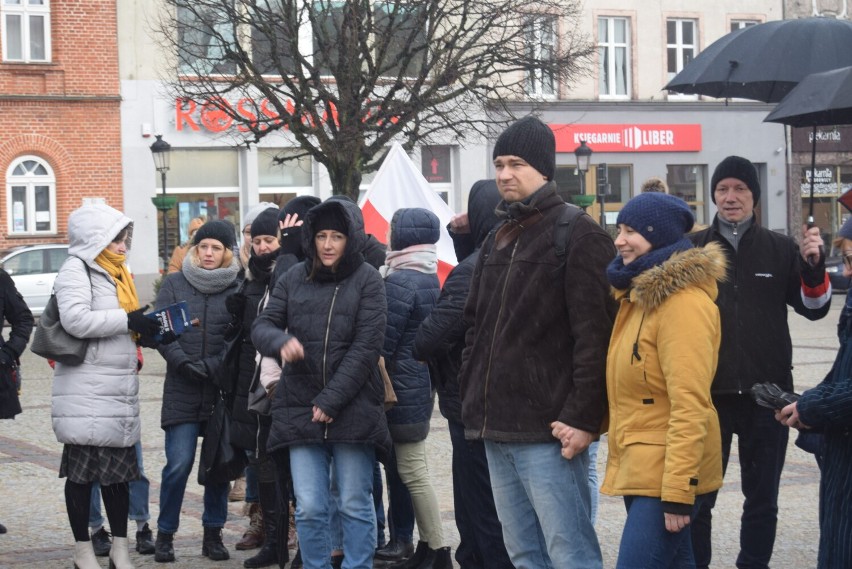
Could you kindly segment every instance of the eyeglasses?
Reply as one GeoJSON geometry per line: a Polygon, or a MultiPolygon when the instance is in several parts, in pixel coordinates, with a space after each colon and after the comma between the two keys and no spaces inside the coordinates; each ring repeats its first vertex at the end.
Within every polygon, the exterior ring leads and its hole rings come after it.
{"type": "Polygon", "coordinates": [[[845,252],[841,252],[844,265],[847,267],[845,268],[852,270],[852,251],[843,251],[845,252]]]}

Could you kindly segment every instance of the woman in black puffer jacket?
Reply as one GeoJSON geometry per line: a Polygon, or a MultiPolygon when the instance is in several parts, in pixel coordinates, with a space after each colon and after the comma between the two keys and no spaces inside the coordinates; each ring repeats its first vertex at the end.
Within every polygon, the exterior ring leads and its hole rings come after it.
{"type": "Polygon", "coordinates": [[[339,494],[346,562],[349,567],[371,569],[376,535],[376,521],[372,495],[373,464],[377,455],[384,457],[391,446],[383,407],[384,391],[377,364],[384,336],[387,307],[382,279],[374,268],[365,263],[361,253],[366,237],[361,213],[356,204],[340,200],[329,200],[309,210],[302,228],[306,260],[290,269],[274,286],[265,310],[256,318],[251,337],[261,355],[279,358],[285,366],[272,405],[272,425],[266,448],[269,453],[289,449],[291,470],[297,506],[296,521],[302,556],[306,566],[327,566],[332,545],[329,522],[330,485],[332,469],[339,494]]]}

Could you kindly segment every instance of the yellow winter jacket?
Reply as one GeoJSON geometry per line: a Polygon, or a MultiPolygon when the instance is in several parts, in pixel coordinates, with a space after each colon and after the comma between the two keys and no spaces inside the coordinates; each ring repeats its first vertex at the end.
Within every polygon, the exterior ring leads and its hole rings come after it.
{"type": "Polygon", "coordinates": [[[658,497],[663,501],[692,505],[696,496],[718,489],[722,484],[721,438],[717,413],[711,401],[710,390],[717,364],[721,336],[720,317],[715,301],[718,292],[717,281],[725,277],[726,259],[718,244],[712,243],[703,248],[693,248],[674,255],[664,263],[635,276],[631,290],[614,290],[619,307],[608,351],[607,380],[609,418],[607,467],[601,491],[606,494],[658,497]]]}

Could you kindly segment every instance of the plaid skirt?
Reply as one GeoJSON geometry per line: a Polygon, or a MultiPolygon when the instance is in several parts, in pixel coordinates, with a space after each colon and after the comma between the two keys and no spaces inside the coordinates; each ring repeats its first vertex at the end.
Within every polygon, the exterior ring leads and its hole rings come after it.
{"type": "Polygon", "coordinates": [[[140,478],[135,448],[133,446],[125,448],[102,447],[94,446],[65,444],[63,450],[59,474],[59,478],[66,477],[71,481],[80,484],[85,484],[97,481],[103,486],[136,480],[140,478]]]}

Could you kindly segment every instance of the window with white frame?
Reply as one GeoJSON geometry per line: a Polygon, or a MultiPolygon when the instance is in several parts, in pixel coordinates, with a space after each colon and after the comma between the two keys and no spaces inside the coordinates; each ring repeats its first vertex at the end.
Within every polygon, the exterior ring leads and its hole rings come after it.
{"type": "Polygon", "coordinates": [[[599,17],[598,22],[599,83],[599,90],[601,98],[628,98],[630,94],[630,28],[628,19],[621,17],[599,17]]]}
{"type": "Polygon", "coordinates": [[[56,185],[54,173],[46,162],[36,156],[23,156],[13,161],[6,173],[7,205],[7,226],[9,235],[56,234],[56,185]]]}
{"type": "MultiPolygon", "coordinates": [[[[525,39],[530,58],[545,61],[553,57],[556,47],[556,17],[543,15],[530,16],[525,25],[525,39]]],[[[537,96],[553,97],[556,93],[556,85],[553,75],[542,69],[528,70],[526,85],[528,95],[537,96]]]]}
{"type": "Polygon", "coordinates": [[[670,80],[696,57],[698,50],[697,21],[692,19],[667,19],[667,65],[668,79],[670,80]]]}
{"type": "Polygon", "coordinates": [[[233,22],[228,21],[226,14],[208,6],[197,5],[192,7],[178,7],[177,13],[178,29],[178,68],[180,73],[187,75],[234,74],[236,66],[226,57],[229,45],[234,43],[233,22]]]}
{"type": "MultiPolygon", "coordinates": [[[[406,69],[402,70],[404,76],[414,77],[420,75],[428,47],[426,39],[427,8],[421,3],[413,2],[407,3],[394,0],[382,0],[375,3],[373,8],[377,45],[386,42],[383,56],[380,63],[379,73],[384,76],[396,76],[400,74],[402,64],[405,63],[406,69]]],[[[380,54],[376,53],[377,61],[380,54]]]]}
{"type": "Polygon", "coordinates": [[[730,31],[733,32],[742,29],[754,26],[760,23],[759,21],[755,20],[736,19],[731,21],[730,27],[730,31]]]}
{"type": "Polygon", "coordinates": [[[50,9],[49,0],[2,0],[0,7],[2,14],[3,60],[9,62],[49,62],[51,57],[50,16],[50,9]]]}

